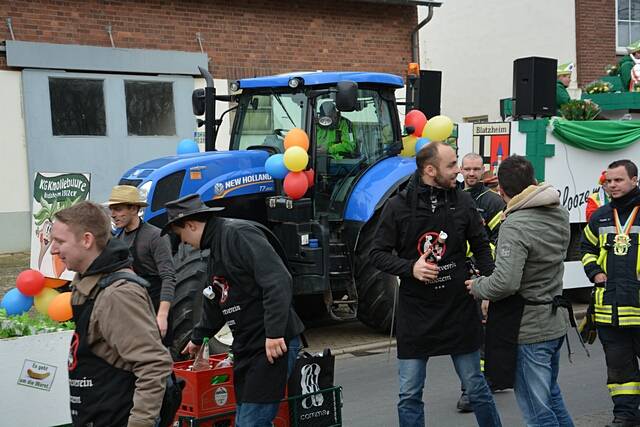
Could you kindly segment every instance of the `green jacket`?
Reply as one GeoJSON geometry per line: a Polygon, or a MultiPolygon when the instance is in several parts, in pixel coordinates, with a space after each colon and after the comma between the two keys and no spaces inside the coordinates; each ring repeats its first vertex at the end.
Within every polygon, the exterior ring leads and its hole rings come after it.
{"type": "Polygon", "coordinates": [[[342,159],[345,155],[354,153],[356,148],[355,142],[353,139],[352,131],[347,120],[341,117],[338,123],[338,127],[340,131],[340,141],[337,141],[337,129],[332,127],[329,128],[317,127],[317,143],[327,148],[328,155],[337,160],[342,159]]]}
{"type": "MultiPolygon", "coordinates": [[[[517,293],[528,301],[539,302],[551,301],[553,297],[562,294],[563,284],[564,261],[570,238],[569,213],[560,204],[558,193],[549,183],[536,186],[530,186],[511,200],[505,209],[506,218],[501,225],[496,254],[495,269],[491,276],[475,279],[471,294],[479,298],[497,301],[517,293]]],[[[518,344],[529,344],[552,340],[565,335],[569,326],[567,310],[560,308],[554,315],[550,304],[525,306],[519,332],[518,344]]]]}
{"type": "Polygon", "coordinates": [[[631,59],[630,55],[624,55],[620,60],[618,64],[619,66],[619,73],[623,88],[624,91],[629,91],[629,87],[631,79],[631,71],[635,64],[633,60],[631,59]]]}
{"type": "Polygon", "coordinates": [[[567,90],[563,84],[559,81],[557,81],[556,88],[556,102],[558,110],[560,109],[562,105],[568,103],[571,99],[567,90]]]}

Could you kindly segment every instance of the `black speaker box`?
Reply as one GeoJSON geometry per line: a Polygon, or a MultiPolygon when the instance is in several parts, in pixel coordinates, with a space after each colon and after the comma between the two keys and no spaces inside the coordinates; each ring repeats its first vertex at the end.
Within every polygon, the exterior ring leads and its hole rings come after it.
{"type": "Polygon", "coordinates": [[[419,89],[418,108],[429,118],[440,115],[441,107],[441,89],[442,71],[431,71],[421,70],[420,73],[419,89]]]}
{"type": "Polygon", "coordinates": [[[556,115],[556,100],[557,60],[552,58],[532,57],[515,59],[513,67],[513,82],[514,116],[519,117],[524,116],[547,117],[556,115]]]}

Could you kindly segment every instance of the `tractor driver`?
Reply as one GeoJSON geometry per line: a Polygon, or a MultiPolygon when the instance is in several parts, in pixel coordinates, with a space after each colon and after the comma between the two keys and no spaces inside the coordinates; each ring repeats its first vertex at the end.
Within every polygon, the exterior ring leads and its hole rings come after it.
{"type": "Polygon", "coordinates": [[[317,132],[316,134],[318,149],[325,152],[332,158],[339,161],[345,157],[353,157],[356,151],[356,145],[354,140],[351,122],[347,119],[342,117],[336,108],[334,102],[329,100],[321,104],[319,114],[317,132]]]}

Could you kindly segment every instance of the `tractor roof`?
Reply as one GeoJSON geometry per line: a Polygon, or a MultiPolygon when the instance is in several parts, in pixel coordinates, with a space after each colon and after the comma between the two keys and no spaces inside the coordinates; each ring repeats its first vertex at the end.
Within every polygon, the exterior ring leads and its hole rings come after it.
{"type": "Polygon", "coordinates": [[[272,76],[266,76],[254,78],[242,79],[238,81],[240,89],[244,89],[255,88],[253,89],[276,87],[287,87],[291,78],[301,78],[304,82],[304,86],[311,86],[337,84],[337,82],[347,80],[365,84],[367,83],[385,85],[398,88],[403,87],[404,83],[402,78],[396,75],[384,73],[368,72],[294,72],[272,76]]]}

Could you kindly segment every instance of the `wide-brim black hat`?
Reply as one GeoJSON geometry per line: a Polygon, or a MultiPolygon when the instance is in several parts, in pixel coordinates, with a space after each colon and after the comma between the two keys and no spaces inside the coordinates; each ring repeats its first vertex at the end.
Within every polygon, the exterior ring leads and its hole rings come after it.
{"type": "Polygon", "coordinates": [[[191,194],[165,204],[168,220],[161,233],[163,235],[170,231],[170,226],[177,221],[198,214],[208,212],[215,212],[224,210],[224,207],[210,207],[203,203],[203,202],[198,194],[191,194]]]}

